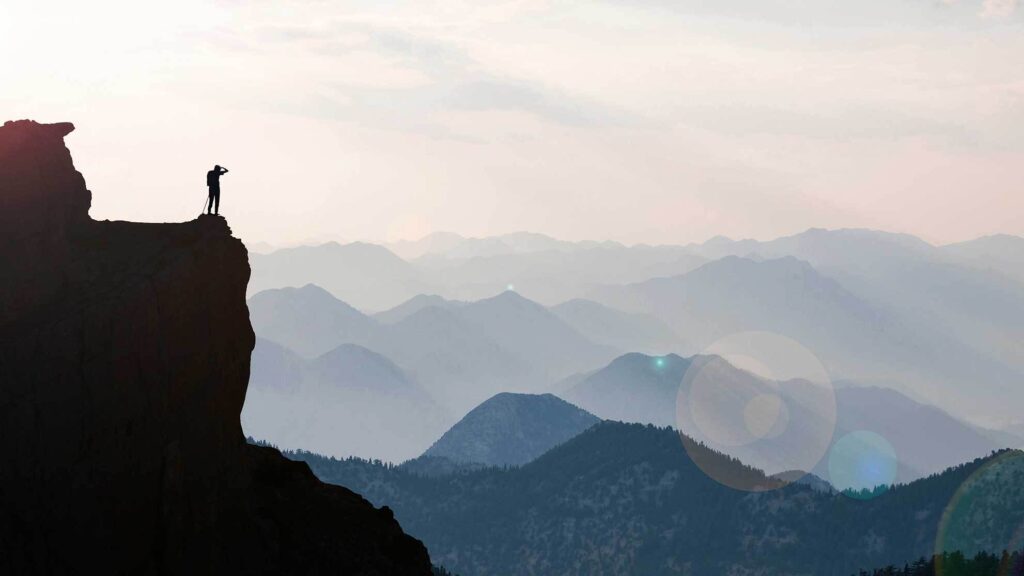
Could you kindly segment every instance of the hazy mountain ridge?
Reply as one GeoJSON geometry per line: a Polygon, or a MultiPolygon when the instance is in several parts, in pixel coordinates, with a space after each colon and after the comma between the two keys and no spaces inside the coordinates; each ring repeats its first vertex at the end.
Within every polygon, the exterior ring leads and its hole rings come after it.
{"type": "Polygon", "coordinates": [[[649,314],[623,312],[593,301],[577,298],[550,308],[550,310],[569,325],[595,342],[620,350],[658,354],[691,350],[693,345],[688,344],[666,324],[654,316],[649,314]]]}
{"type": "Polygon", "coordinates": [[[1021,443],[1010,444],[998,443],[982,432],[935,407],[917,402],[896,391],[874,387],[843,387],[836,390],[838,409],[836,440],[847,433],[865,430],[876,433],[892,445],[899,463],[897,481],[907,482],[936,473],[995,450],[1020,447],[1021,443]]]}
{"type": "Polygon", "coordinates": [[[970,266],[997,272],[1012,278],[1024,284],[1024,238],[1006,234],[996,234],[968,241],[944,245],[941,250],[960,263],[970,266]]]}
{"type": "Polygon", "coordinates": [[[603,242],[586,241],[574,242],[559,240],[543,234],[528,232],[518,232],[481,238],[467,237],[449,232],[434,232],[418,240],[404,240],[385,245],[404,259],[411,260],[422,258],[430,258],[463,259],[511,254],[524,254],[549,251],[561,251],[568,252],[600,246],[613,247],[622,247],[619,243],[609,241],[603,242]]]}
{"type": "Polygon", "coordinates": [[[363,310],[384,310],[417,294],[435,292],[432,286],[422,278],[416,267],[398,257],[382,246],[358,242],[343,245],[332,242],[317,246],[303,246],[278,250],[267,254],[252,254],[250,260],[253,271],[247,293],[251,295],[268,289],[301,286],[314,284],[323,288],[345,302],[350,302],[363,310]]]}
{"type": "MultiPolygon", "coordinates": [[[[917,402],[893,390],[873,387],[857,387],[846,385],[835,388],[836,416],[832,445],[849,432],[872,431],[892,443],[898,462],[896,481],[909,482],[1001,448],[1018,448],[1020,443],[1000,444],[982,431],[958,420],[937,408],[917,402]]],[[[674,355],[656,357],[639,354],[628,354],[618,358],[604,368],[581,377],[572,387],[558,394],[603,419],[677,427],[677,396],[685,375],[699,358],[684,358],[674,355]]],[[[719,385],[754,376],[723,363],[720,368],[733,371],[716,375],[719,385]]],[[[813,471],[828,481],[827,459],[823,459],[813,471]]],[[[741,448],[737,447],[731,454],[745,459],[741,448]]]]}
{"type": "MultiPolygon", "coordinates": [[[[641,276],[677,258],[717,258],[683,274],[673,274],[630,284],[593,289],[594,301],[575,298],[546,310],[518,297],[520,285],[479,301],[450,300],[445,295],[418,295],[372,317],[336,300],[326,291],[311,285],[259,293],[249,301],[256,332],[312,356],[352,342],[384,355],[410,373],[453,414],[463,413],[500,391],[569,391],[549,388],[552,383],[597,369],[622,352],[696,353],[719,337],[753,329],[789,336],[821,358],[832,377],[891,389],[976,421],[1007,421],[1016,415],[1009,400],[1020,395],[1021,372],[1001,362],[999,356],[1014,354],[1013,336],[1000,327],[1001,350],[984,350],[948,325],[967,309],[950,296],[952,313],[918,313],[935,307],[935,297],[919,298],[925,304],[903,307],[904,296],[885,294],[906,272],[924,267],[936,274],[928,283],[961,277],[973,270],[950,260],[945,251],[912,237],[863,230],[811,231],[770,242],[712,240],[700,246],[677,247],[623,246],[612,243],[567,243],[528,235],[504,254],[463,258],[448,257],[441,249],[421,262],[397,265],[414,276],[429,267],[451,286],[470,281],[468,294],[479,290],[481,284],[501,286],[507,276],[544,275],[571,259],[593,278],[607,277],[625,266],[641,276]],[[605,256],[615,254],[615,266],[604,270],[605,256]]],[[[643,409],[625,397],[619,406],[634,406],[636,414],[620,414],[621,419],[673,424],[668,403],[654,403],[643,409]]],[[[976,298],[1013,308],[1013,292],[1002,275],[998,283],[979,292],[976,298]]],[[[350,250],[380,257],[394,265],[397,258],[392,253],[360,246],[350,250]]],[[[974,281],[959,284],[969,294],[990,278],[983,273],[974,281]]],[[[913,476],[935,468],[926,462],[906,469],[913,476]]],[[[982,431],[1003,443],[1009,436],[982,431]]],[[[331,254],[342,246],[327,247],[320,251],[331,254]]],[[[366,284],[374,283],[372,269],[366,284]]]]}
{"type": "Polygon", "coordinates": [[[541,389],[551,382],[573,373],[599,365],[614,357],[619,351],[592,342],[546,308],[510,291],[480,301],[455,303],[433,297],[418,298],[382,314],[388,324],[366,315],[339,301],[319,287],[308,285],[300,289],[277,289],[258,293],[249,300],[254,329],[260,337],[313,354],[321,354],[344,343],[358,344],[391,359],[412,375],[433,397],[455,413],[467,410],[493,394],[503,391],[525,391],[541,389]]]}
{"type": "MultiPolygon", "coordinates": [[[[583,295],[594,286],[639,281],[652,277],[684,273],[700,265],[705,259],[680,246],[626,246],[612,242],[568,242],[528,233],[499,238],[478,239],[469,243],[479,247],[462,253],[445,250],[404,260],[384,246],[357,242],[346,244],[330,243],[279,249],[268,254],[252,254],[253,277],[249,289],[249,295],[268,289],[316,284],[361,310],[374,312],[390,309],[420,294],[435,294],[453,300],[480,300],[510,287],[543,304],[552,305],[583,295]]],[[[415,255],[416,251],[401,243],[393,246],[404,254],[415,255]]],[[[447,247],[451,243],[443,238],[436,241],[447,247]]]]}
{"type": "MultiPolygon", "coordinates": [[[[977,252],[990,262],[1002,262],[1007,271],[1020,258],[1016,250],[1024,241],[1017,237],[1003,235],[945,247],[936,247],[912,236],[865,230],[812,230],[766,242],[720,240],[709,244],[713,250],[691,245],[691,250],[706,255],[744,255],[754,253],[766,258],[793,256],[806,261],[864,299],[899,315],[913,335],[923,337],[936,334],[956,335],[941,345],[946,349],[935,357],[961,356],[967,358],[961,364],[986,366],[981,375],[1002,392],[1008,391],[1021,381],[1021,369],[1024,363],[1024,286],[1000,270],[964,264],[964,253],[977,252]],[[996,364],[1008,366],[1012,371],[1001,371],[996,364]]],[[[960,373],[958,377],[969,379],[979,374],[960,373]]],[[[945,369],[955,369],[956,365],[947,365],[945,369]]]]}
{"type": "Polygon", "coordinates": [[[374,314],[373,318],[382,323],[387,324],[394,324],[403,320],[425,308],[432,307],[444,309],[456,308],[465,305],[467,302],[449,300],[437,295],[432,295],[420,294],[401,304],[390,309],[374,314]]]}
{"type": "Polygon", "coordinates": [[[373,340],[381,330],[376,321],[335,297],[328,291],[314,284],[306,284],[299,288],[288,288],[272,289],[256,293],[248,301],[250,316],[255,330],[260,334],[309,358],[314,358],[346,343],[363,343],[373,340]]]}
{"type": "Polygon", "coordinates": [[[550,394],[540,395],[501,393],[487,400],[472,410],[451,428],[424,453],[424,457],[442,457],[457,463],[490,466],[522,465],[538,457],[552,448],[570,439],[600,421],[597,417],[550,394]]]}
{"type": "Polygon", "coordinates": [[[434,283],[444,286],[443,294],[455,299],[475,300],[509,287],[544,305],[552,305],[585,295],[596,286],[634,282],[654,277],[680,274],[690,271],[704,263],[705,259],[679,247],[624,246],[612,244],[597,244],[572,250],[551,250],[456,259],[442,258],[420,259],[415,262],[434,283]]]}
{"type": "Polygon", "coordinates": [[[692,363],[692,358],[684,358],[674,354],[657,357],[636,353],[631,353],[618,357],[606,366],[588,375],[568,389],[559,393],[562,397],[603,419],[666,426],[676,426],[676,397],[683,378],[692,363]]]}
{"type": "Polygon", "coordinates": [[[723,336],[748,331],[766,331],[791,338],[818,356],[833,377],[902,389],[964,416],[979,419],[1005,417],[1008,410],[1004,400],[1021,394],[1017,383],[1024,381],[1023,373],[978,350],[977,345],[965,342],[961,334],[924,316],[908,314],[895,302],[880,304],[877,299],[861,297],[836,280],[818,272],[810,263],[789,256],[759,261],[728,255],[681,276],[661,278],[622,287],[606,287],[591,295],[595,300],[626,310],[656,314],[700,349],[723,336]],[[981,378],[983,384],[970,389],[963,382],[975,382],[981,378]]]}
{"type": "Polygon", "coordinates": [[[418,383],[388,359],[370,350],[354,344],[342,344],[314,359],[305,359],[285,348],[267,340],[258,339],[252,357],[250,385],[241,417],[243,427],[248,435],[265,439],[282,448],[314,450],[319,453],[337,456],[355,455],[401,461],[419,454],[429,443],[446,429],[451,417],[418,383]]]}

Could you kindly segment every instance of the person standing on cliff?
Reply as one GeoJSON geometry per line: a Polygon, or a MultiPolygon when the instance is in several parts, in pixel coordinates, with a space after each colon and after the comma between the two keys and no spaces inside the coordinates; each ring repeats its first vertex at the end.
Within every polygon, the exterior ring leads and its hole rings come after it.
{"type": "Polygon", "coordinates": [[[224,174],[228,173],[228,170],[216,164],[213,169],[207,172],[207,183],[209,190],[209,200],[207,214],[219,214],[220,184],[220,177],[224,174]]]}

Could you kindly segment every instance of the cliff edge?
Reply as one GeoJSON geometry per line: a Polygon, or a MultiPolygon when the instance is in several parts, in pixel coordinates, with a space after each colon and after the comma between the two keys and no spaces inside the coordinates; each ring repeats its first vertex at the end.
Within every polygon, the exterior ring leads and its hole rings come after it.
{"type": "Polygon", "coordinates": [[[250,272],[246,250],[221,217],[207,216],[180,225],[93,221],[88,215],[91,196],[63,141],[73,125],[16,121],[0,126],[0,455],[0,573],[211,574],[276,574],[429,575],[429,558],[421,542],[405,535],[387,508],[377,509],[350,490],[318,482],[305,464],[290,462],[273,449],[246,445],[239,422],[255,340],[244,296],[250,272]]]}

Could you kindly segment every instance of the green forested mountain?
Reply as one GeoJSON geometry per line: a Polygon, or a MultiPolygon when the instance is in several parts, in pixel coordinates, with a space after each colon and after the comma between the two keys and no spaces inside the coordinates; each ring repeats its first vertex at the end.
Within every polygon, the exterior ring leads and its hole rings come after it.
{"type": "MultiPolygon", "coordinates": [[[[322,480],[350,487],[378,505],[389,505],[404,528],[427,543],[433,561],[459,573],[476,576],[501,575],[735,574],[848,576],[866,568],[907,563],[932,554],[937,545],[972,555],[982,548],[997,551],[1012,547],[1015,532],[1024,520],[1024,454],[1010,451],[966,464],[920,481],[891,488],[873,499],[861,500],[838,494],[824,494],[798,484],[762,493],[739,492],[715,482],[693,463],[674,429],[604,421],[526,465],[516,468],[492,468],[438,477],[424,477],[381,462],[328,459],[304,452],[289,456],[306,461],[322,480]]],[[[704,454],[700,461],[722,473],[772,481],[735,460],[716,454],[704,454]]]]}

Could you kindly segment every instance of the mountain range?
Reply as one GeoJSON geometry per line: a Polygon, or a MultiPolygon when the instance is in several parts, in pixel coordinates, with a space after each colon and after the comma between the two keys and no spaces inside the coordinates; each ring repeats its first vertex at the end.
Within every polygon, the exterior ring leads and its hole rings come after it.
{"type": "MultiPolygon", "coordinates": [[[[810,231],[768,242],[717,238],[701,245],[660,247],[565,242],[527,234],[483,240],[440,235],[418,244],[392,245],[406,259],[376,251],[389,271],[381,292],[366,297],[347,280],[340,289],[304,285],[315,276],[295,274],[297,287],[255,293],[250,300],[257,335],[294,350],[308,362],[340,346],[359,346],[388,360],[448,415],[467,414],[427,449],[423,437],[393,454],[416,457],[399,466],[326,458],[304,451],[290,454],[308,462],[321,478],[364,491],[373,502],[388,504],[446,567],[473,574],[769,573],[774,574],[850,574],[863,567],[903,562],[932,552],[946,506],[972,473],[989,468],[990,460],[959,465],[1021,441],[996,425],[1015,420],[1024,372],[1020,346],[1024,290],[1016,273],[1015,239],[1001,237],[939,248],[910,236],[860,230],[810,231]],[[759,371],[758,356],[773,355],[767,347],[735,351],[736,366],[717,354],[722,343],[752,333],[789,341],[820,367],[825,386],[798,376],[775,378],[759,371]],[[574,426],[561,400],[522,392],[552,392],[594,418],[681,428],[696,439],[681,442],[676,431],[611,422],[574,426]],[[764,423],[748,409],[764,399],[780,402],[779,416],[764,423]],[[680,413],[680,393],[703,385],[700,410],[680,413]],[[784,486],[781,490],[747,494],[733,490],[784,486]],[[864,489],[852,498],[833,489],[864,489]]],[[[996,490],[1008,512],[984,512],[999,522],[973,526],[961,547],[997,550],[1006,545],[1022,508],[1003,490],[996,490]]],[[[392,429],[402,429],[407,417],[387,418],[392,429]]],[[[294,357],[275,370],[287,373],[294,357]]],[[[354,450],[323,451],[340,456],[354,450]]]]}
{"type": "Polygon", "coordinates": [[[249,287],[249,295],[271,288],[295,287],[313,282],[361,310],[376,312],[391,308],[420,294],[438,294],[450,299],[477,300],[493,295],[511,286],[529,298],[549,306],[584,294],[594,286],[638,281],[657,276],[680,274],[699,266],[706,260],[682,246],[627,246],[612,242],[565,242],[538,234],[520,233],[491,238],[469,239],[442,233],[411,243],[398,243],[387,246],[358,242],[297,246],[251,255],[253,274],[249,287]],[[407,257],[401,259],[392,249],[407,257]]]}
{"type": "Polygon", "coordinates": [[[942,405],[978,420],[1007,417],[998,407],[999,399],[1018,394],[1024,360],[1024,288],[1016,271],[1022,239],[1003,235],[945,247],[936,247],[912,236],[864,230],[812,230],[766,242],[717,240],[692,250],[706,257],[734,255],[770,259],[791,256],[806,262],[890,318],[902,330],[888,340],[901,346],[896,351],[914,369],[902,372],[901,378],[912,381],[916,371],[934,366],[934,370],[912,384],[912,392],[942,405]]]}
{"type": "Polygon", "coordinates": [[[357,455],[399,462],[420,454],[432,440],[446,430],[452,418],[411,377],[385,357],[358,345],[342,344],[314,359],[306,359],[278,344],[258,338],[252,354],[252,365],[249,387],[241,417],[243,427],[248,435],[269,440],[283,448],[313,450],[324,454],[340,456],[357,455]]]}
{"type": "MultiPolygon", "coordinates": [[[[911,236],[866,230],[812,230],[770,241],[714,239],[696,246],[627,246],[611,242],[567,242],[528,232],[477,239],[439,232],[420,241],[378,246],[357,243],[299,247],[254,256],[250,295],[267,288],[316,284],[359,310],[378,312],[379,323],[394,324],[429,304],[453,313],[463,305],[511,290],[539,303],[592,342],[623,352],[693,355],[729,335],[760,330],[793,339],[819,358],[834,379],[894,389],[920,402],[935,405],[962,418],[991,427],[1017,418],[1006,399],[1021,400],[1024,364],[1024,288],[1019,271],[1020,238],[1003,235],[947,246],[934,246],[911,236]]],[[[492,375],[472,377],[487,392],[460,406],[461,411],[502,389],[543,389],[536,380],[559,370],[515,369],[507,358],[492,375]]],[[[369,338],[355,341],[387,356],[408,369],[402,359],[371,344],[369,338]]],[[[451,324],[456,320],[435,315],[429,320],[451,324]]],[[[328,342],[315,352],[321,353],[341,342],[328,342]]]]}
{"type": "Polygon", "coordinates": [[[525,391],[543,389],[550,382],[606,362],[618,353],[615,349],[593,342],[551,311],[511,291],[504,291],[496,296],[475,302],[452,302],[438,297],[420,296],[396,308],[371,317],[336,299],[325,290],[312,284],[299,288],[274,289],[258,293],[248,300],[254,329],[260,337],[310,357],[325,353],[342,344],[357,344],[387,357],[415,378],[430,395],[446,409],[456,414],[465,412],[483,400],[501,391],[525,391]]]}
{"type": "Polygon", "coordinates": [[[414,266],[399,258],[382,246],[365,243],[341,244],[333,242],[322,245],[287,248],[265,254],[252,254],[249,259],[253,270],[248,287],[248,294],[254,294],[270,288],[297,287],[312,283],[324,288],[342,300],[355,303],[361,309],[376,310],[386,309],[417,294],[431,292],[430,286],[414,266]]]}
{"type": "Polygon", "coordinates": [[[983,237],[973,240],[946,245],[942,247],[942,251],[957,261],[963,264],[1007,276],[1020,282],[1024,283],[1024,238],[1005,234],[997,234],[983,237]]]}
{"type": "MultiPolygon", "coordinates": [[[[671,354],[655,356],[633,353],[618,357],[610,343],[646,342],[650,346],[667,348],[675,337],[672,329],[650,314],[623,311],[590,301],[574,300],[547,310],[511,291],[477,302],[453,301],[437,296],[419,296],[390,310],[369,317],[314,285],[264,291],[249,298],[251,320],[261,341],[254,354],[253,391],[243,418],[248,433],[288,448],[305,448],[329,455],[379,457],[398,462],[418,455],[456,419],[489,397],[504,390],[551,391],[604,419],[677,426],[676,403],[678,390],[693,359],[671,354]],[[391,379],[347,365],[336,369],[335,385],[315,384],[309,368],[295,370],[301,359],[286,353],[289,348],[311,358],[352,344],[374,353],[414,385],[376,397],[369,390],[391,388],[391,379]],[[378,433],[376,454],[370,451],[371,441],[340,432],[345,421],[357,427],[368,414],[388,414],[386,420],[366,422],[378,433]],[[301,381],[302,394],[280,399],[262,385],[266,374],[277,374],[278,389],[288,377],[301,381]],[[348,385],[361,382],[360,397],[348,385]],[[271,342],[285,349],[269,354],[271,342]],[[281,376],[289,370],[301,376],[281,376]],[[342,402],[340,391],[350,396],[342,402]]],[[[837,317],[836,308],[849,310],[847,346],[868,349],[864,358],[893,358],[879,346],[896,329],[873,330],[876,311],[795,258],[761,262],[727,256],[683,277],[655,280],[633,288],[656,302],[666,300],[662,315],[670,320],[677,317],[670,304],[679,289],[684,296],[675,302],[700,301],[706,303],[691,315],[683,305],[680,324],[703,327],[706,333],[720,327],[707,320],[707,302],[728,302],[745,326],[732,326],[720,332],[759,327],[757,308],[772,317],[787,315],[789,326],[814,327],[816,317],[837,317]],[[799,314],[741,300],[728,290],[740,290],[753,278],[766,279],[758,270],[766,266],[779,277],[774,281],[776,302],[790,301],[804,311],[799,314]],[[811,295],[793,291],[794,281],[806,286],[811,295]],[[739,274],[727,274],[715,269],[739,270],[739,274]],[[686,289],[698,285],[700,297],[686,289]]],[[[837,415],[815,425],[820,437],[831,431],[835,440],[858,430],[872,430],[892,439],[899,463],[896,480],[911,481],[995,448],[1020,446],[1019,438],[967,424],[930,404],[912,399],[895,383],[891,389],[878,386],[837,386],[837,415]]],[[[788,470],[784,462],[761,459],[781,448],[717,448],[772,472],[788,470]]],[[[802,468],[828,479],[827,463],[810,454],[799,459],[802,468]]],[[[816,326],[803,337],[816,342],[841,340],[838,330],[824,331],[816,326]]],[[[740,373],[727,370],[718,377],[736,383],[740,373]]]]}
{"type": "MultiPolygon", "coordinates": [[[[655,314],[700,351],[732,335],[763,331],[792,340],[814,355],[835,380],[850,380],[894,389],[977,422],[993,422],[1013,416],[1004,400],[1020,396],[1024,374],[1018,368],[983,350],[945,322],[934,320],[942,315],[917,314],[912,306],[880,300],[874,291],[863,297],[804,261],[789,256],[763,260],[728,255],[681,276],[654,279],[636,284],[601,288],[590,295],[592,299],[625,311],[655,314]]],[[[1004,301],[1003,307],[1016,310],[992,325],[1004,327],[1013,332],[1009,318],[1017,314],[1016,308],[1024,309],[1024,291],[1018,301],[1004,301]]],[[[978,290],[977,298],[986,298],[985,290],[978,290]]]]}

